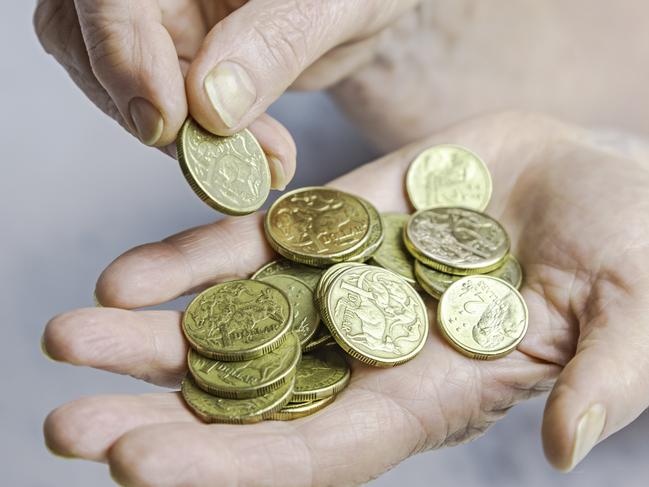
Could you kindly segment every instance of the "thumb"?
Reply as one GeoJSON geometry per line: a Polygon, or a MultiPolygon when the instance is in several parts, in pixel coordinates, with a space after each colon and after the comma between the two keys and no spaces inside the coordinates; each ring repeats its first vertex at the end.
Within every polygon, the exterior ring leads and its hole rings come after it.
{"type": "Polygon", "coordinates": [[[551,464],[561,471],[570,471],[584,458],[597,443],[619,430],[636,419],[649,404],[649,302],[639,296],[630,297],[630,292],[627,296],[604,306],[593,318],[585,322],[575,356],[562,371],[551,393],[546,405],[542,430],[543,443],[546,455],[551,464]]]}
{"type": "Polygon", "coordinates": [[[401,13],[415,4],[418,0],[353,0],[251,0],[216,25],[206,37],[188,72],[186,84],[190,113],[204,128],[221,135],[227,135],[242,129],[267,109],[293,82],[311,64],[334,47],[344,43],[362,39],[378,31],[401,13]]]}
{"type": "Polygon", "coordinates": [[[145,144],[162,147],[174,141],[177,133],[186,117],[187,111],[183,77],[174,44],[170,35],[162,24],[162,15],[157,1],[151,0],[136,2],[125,0],[75,0],[80,25],[93,73],[108,93],[128,126],[145,144]]]}

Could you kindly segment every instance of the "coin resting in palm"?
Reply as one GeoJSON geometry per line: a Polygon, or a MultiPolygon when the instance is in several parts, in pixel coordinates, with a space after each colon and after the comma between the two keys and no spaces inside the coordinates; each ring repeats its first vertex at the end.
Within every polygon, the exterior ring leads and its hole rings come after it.
{"type": "MultiPolygon", "coordinates": [[[[394,367],[414,359],[426,344],[429,331],[429,319],[426,307],[414,285],[441,300],[437,311],[440,330],[454,348],[475,359],[493,359],[510,353],[522,339],[527,327],[527,310],[520,294],[500,277],[519,287],[523,277],[519,264],[509,253],[509,238],[500,223],[475,210],[459,207],[422,208],[412,216],[396,214],[381,216],[370,202],[351,194],[327,188],[310,187],[289,192],[272,205],[265,218],[265,233],[271,246],[285,259],[264,265],[249,280],[231,281],[206,289],[189,304],[182,326],[193,349],[188,356],[190,375],[183,384],[183,396],[191,408],[206,421],[243,423],[272,419],[292,420],[322,410],[350,381],[350,370],[341,351],[370,366],[394,367]],[[473,274],[461,280],[460,274],[473,274]]],[[[439,176],[440,165],[424,164],[420,156],[413,161],[408,182],[413,185],[412,172],[428,181],[439,176]]],[[[488,171],[481,185],[470,183],[472,195],[480,201],[488,200],[492,190],[488,171]],[[487,193],[476,196],[476,188],[487,193]]],[[[443,163],[443,173],[456,174],[466,172],[466,159],[453,156],[443,163]]],[[[461,180],[454,179],[450,193],[461,190],[461,180]]],[[[443,152],[464,150],[456,146],[443,146],[443,152]]],[[[421,188],[412,188],[410,194],[421,194],[421,188]]]]}

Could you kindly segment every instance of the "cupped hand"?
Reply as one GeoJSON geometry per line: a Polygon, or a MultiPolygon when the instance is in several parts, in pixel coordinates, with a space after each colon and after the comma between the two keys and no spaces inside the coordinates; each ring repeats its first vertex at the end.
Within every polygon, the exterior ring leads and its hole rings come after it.
{"type": "MultiPolygon", "coordinates": [[[[203,424],[192,415],[176,392],[128,396],[100,396],[78,400],[53,411],[45,422],[46,445],[59,454],[107,462],[116,481],[129,486],[201,486],[213,484],[251,486],[353,485],[364,482],[419,451],[464,442],[478,435],[517,402],[550,388],[558,376],[546,407],[542,435],[549,460],[559,469],[571,469],[594,444],[631,422],[649,403],[649,299],[645,291],[649,285],[649,227],[645,224],[649,208],[649,161],[620,148],[604,144],[587,131],[534,115],[507,112],[464,123],[369,164],[331,183],[335,187],[364,196],[382,211],[410,211],[404,193],[404,175],[410,161],[423,148],[436,143],[458,143],[477,151],[488,162],[494,179],[494,194],[488,212],[502,222],[511,235],[513,250],[526,271],[522,291],[530,311],[529,332],[516,351],[500,360],[485,362],[468,359],[449,347],[436,330],[434,304],[429,299],[432,333],[421,354],[407,364],[388,370],[369,367],[353,361],[353,380],[332,405],[313,416],[289,422],[266,422],[245,426],[203,424]]],[[[78,310],[53,318],[44,334],[44,348],[53,359],[129,375],[158,384],[176,387],[186,371],[187,346],[180,328],[181,312],[128,310],[161,303],[216,282],[248,275],[274,256],[264,240],[260,215],[218,221],[129,251],[114,261],[99,278],[96,293],[104,308],[78,310]]]]}
{"type": "MultiPolygon", "coordinates": [[[[269,117],[262,114],[292,84],[306,88],[318,88],[331,85],[368,60],[374,53],[371,48],[378,33],[402,13],[416,4],[418,0],[349,1],[277,0],[141,0],[40,0],[34,16],[34,24],[41,43],[66,69],[76,83],[95,104],[147,144],[162,147],[172,143],[188,113],[214,134],[228,135],[252,125],[260,117],[268,123],[269,117]]],[[[290,137],[282,128],[274,127],[279,133],[270,135],[270,151],[280,165],[272,169],[279,173],[277,187],[282,187],[293,176],[295,160],[290,137]]]]}

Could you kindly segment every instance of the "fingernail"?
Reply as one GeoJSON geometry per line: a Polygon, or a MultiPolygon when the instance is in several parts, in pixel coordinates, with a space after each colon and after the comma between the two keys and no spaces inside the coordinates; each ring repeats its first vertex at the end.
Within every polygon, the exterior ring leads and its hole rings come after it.
{"type": "Polygon", "coordinates": [[[286,188],[288,181],[286,181],[286,176],[283,165],[280,160],[273,156],[268,156],[269,167],[271,174],[271,188],[282,191],[286,188]]]}
{"type": "Polygon", "coordinates": [[[151,146],[156,144],[162,135],[164,124],[163,119],[159,111],[147,100],[140,97],[136,97],[131,100],[129,104],[129,112],[135,129],[140,140],[145,144],[151,146]]]}
{"type": "Polygon", "coordinates": [[[56,362],[49,354],[47,350],[45,345],[44,334],[41,336],[40,343],[40,347],[41,351],[45,358],[46,358],[52,361],[56,362]]]}
{"type": "Polygon", "coordinates": [[[96,291],[93,294],[93,300],[96,307],[103,307],[103,306],[99,300],[97,296],[96,291]]]}
{"type": "Polygon", "coordinates": [[[256,90],[252,80],[244,68],[238,64],[230,61],[224,61],[217,65],[206,77],[204,81],[204,88],[211,103],[225,125],[229,128],[236,126],[256,100],[256,90]]]}
{"type": "Polygon", "coordinates": [[[580,463],[597,443],[601,436],[605,425],[606,417],[606,409],[600,404],[595,404],[588,409],[581,417],[577,425],[570,464],[567,470],[572,470],[576,465],[580,463]]]}

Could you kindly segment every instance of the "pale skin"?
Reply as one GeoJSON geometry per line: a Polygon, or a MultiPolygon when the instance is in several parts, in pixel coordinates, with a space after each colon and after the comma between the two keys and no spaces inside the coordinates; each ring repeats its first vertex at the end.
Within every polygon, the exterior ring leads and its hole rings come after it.
{"type": "MultiPolygon", "coordinates": [[[[649,282],[646,226],[628,223],[643,221],[649,209],[649,160],[598,145],[589,131],[531,114],[505,113],[464,123],[400,150],[332,182],[332,186],[364,196],[382,211],[409,211],[402,187],[407,164],[424,147],[445,141],[471,146],[487,160],[494,180],[494,195],[488,211],[509,229],[513,250],[527,272],[522,292],[530,309],[529,331],[516,352],[489,363],[468,359],[449,347],[439,335],[432,319],[430,340],[415,360],[390,370],[378,369],[353,362],[352,382],[334,403],[317,415],[288,423],[268,422],[245,427],[201,424],[185,406],[177,393],[90,397],[73,402],[54,411],[45,422],[46,443],[57,454],[107,462],[116,481],[129,486],[203,486],[206,479],[218,478],[221,485],[353,485],[366,481],[418,451],[457,444],[475,437],[505,413],[510,406],[537,393],[552,389],[545,411],[543,437],[548,459],[560,469],[571,469],[595,443],[628,424],[645,409],[649,395],[647,340],[649,333],[647,286],[649,282]],[[592,443],[575,449],[579,421],[594,406],[605,409],[604,423],[595,421],[592,443]]],[[[161,303],[218,281],[247,276],[274,256],[263,238],[260,215],[224,220],[128,251],[106,269],[97,283],[97,297],[107,308],[77,310],[52,319],[44,334],[44,348],[53,359],[129,375],[174,388],[184,374],[187,345],[180,328],[180,311],[128,311],[134,308],[161,303]]]]}
{"type": "MultiPolygon", "coordinates": [[[[167,46],[167,63],[137,64],[145,55],[124,61],[119,55],[134,50],[106,41],[125,38],[106,31],[109,22],[128,1],[75,2],[76,7],[53,0],[42,2],[35,19],[42,41],[99,107],[137,133],[125,115],[134,96],[144,97],[157,104],[165,123],[155,146],[168,145],[188,112],[217,134],[250,124],[267,153],[279,161],[273,172],[274,186],[283,187],[295,169],[295,148],[288,132],[262,112],[291,83],[303,88],[333,87],[334,96],[363,129],[387,150],[424,138],[331,184],[369,198],[382,211],[409,211],[401,188],[406,165],[419,150],[434,143],[460,143],[476,151],[490,164],[496,190],[488,212],[505,223],[526,273],[525,296],[530,308],[530,331],[517,352],[496,362],[473,362],[447,347],[434,330],[420,358],[394,370],[377,370],[355,364],[352,384],[336,402],[317,416],[287,424],[267,423],[244,428],[200,425],[175,394],[83,399],[53,412],[44,425],[48,444],[57,453],[108,462],[115,477],[125,485],[203,485],[200,479],[217,477],[232,485],[304,485],[352,485],[373,477],[415,452],[465,441],[482,431],[514,403],[553,386],[544,417],[543,436],[547,457],[556,468],[570,470],[594,444],[626,425],[648,406],[646,308],[647,229],[649,157],[620,137],[615,147],[588,130],[533,115],[512,112],[473,120],[445,129],[449,124],[487,111],[512,107],[544,111],[588,125],[599,125],[648,133],[644,104],[649,78],[645,5],[638,0],[550,2],[409,2],[350,2],[343,18],[356,19],[340,31],[307,29],[296,37],[276,28],[273,36],[244,43],[223,33],[254,21],[281,18],[267,13],[284,2],[248,2],[246,9],[224,3],[207,17],[195,16],[203,2],[165,1],[159,19],[147,5],[146,18],[160,21],[171,40],[135,43],[140,48],[167,46]],[[204,78],[226,52],[242,64],[271,59],[254,72],[257,98],[229,128],[206,96],[204,78]],[[260,50],[281,46],[285,53],[304,53],[289,62],[260,50]],[[240,12],[223,27],[206,32],[229,12],[240,12]],[[86,50],[85,45],[102,46],[118,58],[86,50]],[[262,466],[255,474],[243,467],[251,462],[262,466]],[[66,20],[65,28],[46,19],[66,20]],[[100,11],[78,16],[95,5],[100,11]],[[295,38],[305,50],[295,50],[295,38]]],[[[260,234],[259,216],[223,221],[130,251],[113,263],[100,278],[96,292],[103,305],[126,309],[160,303],[212,282],[245,276],[273,257],[260,234]]],[[[47,352],[58,360],[97,367],[174,387],[183,374],[186,346],[179,329],[179,313],[95,309],[75,311],[51,320],[43,339],[47,352]]],[[[312,11],[328,26],[335,12],[312,11]]],[[[144,22],[127,25],[137,37],[144,22]]],[[[339,1],[315,4],[340,6],[339,1]]]]}

